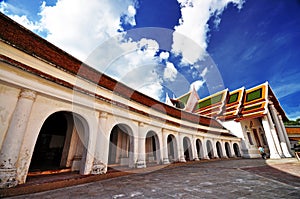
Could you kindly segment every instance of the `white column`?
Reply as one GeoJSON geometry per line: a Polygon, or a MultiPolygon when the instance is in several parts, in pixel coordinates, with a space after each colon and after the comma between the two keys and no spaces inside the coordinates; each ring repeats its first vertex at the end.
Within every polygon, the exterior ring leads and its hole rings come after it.
{"type": "Polygon", "coordinates": [[[270,125],[267,116],[264,116],[262,119],[263,128],[264,128],[267,141],[270,153],[270,158],[273,159],[280,159],[280,156],[277,151],[273,138],[270,125]]]}
{"type": "Polygon", "coordinates": [[[275,124],[277,128],[277,133],[279,137],[280,143],[283,153],[284,156],[287,157],[291,157],[291,155],[288,150],[285,138],[282,131],[281,125],[279,121],[277,112],[273,104],[271,104],[270,107],[271,113],[274,119],[275,124]]]}
{"type": "Polygon", "coordinates": [[[207,139],[204,138],[203,141],[202,145],[203,147],[203,159],[210,159],[208,155],[207,146],[207,139]]]}
{"type": "Polygon", "coordinates": [[[99,116],[98,129],[97,135],[96,138],[97,139],[96,142],[95,152],[94,163],[92,169],[92,174],[103,174],[107,172],[107,167],[109,150],[109,146],[110,138],[106,131],[107,131],[107,113],[105,112],[100,112],[99,116]]]}
{"type": "Polygon", "coordinates": [[[283,122],[282,117],[281,115],[277,116],[279,117],[279,122],[283,132],[284,137],[286,141],[287,147],[290,154],[292,155],[293,153],[291,149],[291,146],[290,141],[287,134],[286,129],[283,122]]]}
{"type": "Polygon", "coordinates": [[[29,118],[34,101],[36,97],[36,92],[27,89],[23,89],[20,93],[19,98],[10,123],[5,139],[4,139],[0,155],[0,188],[4,188],[16,186],[18,183],[16,179],[16,164],[18,160],[20,150],[29,118]]]}
{"type": "Polygon", "coordinates": [[[278,136],[276,131],[275,126],[272,119],[270,112],[269,110],[267,113],[267,118],[268,116],[271,132],[271,134],[273,138],[275,145],[276,148],[278,153],[281,156],[279,157],[284,157],[281,147],[278,136]]]}
{"type": "Polygon", "coordinates": [[[162,128],[162,142],[163,158],[163,164],[170,164],[170,163],[168,155],[168,143],[167,141],[168,135],[162,128]]]}
{"type": "Polygon", "coordinates": [[[212,145],[213,149],[213,156],[216,160],[217,159],[219,158],[217,153],[217,149],[216,145],[217,141],[213,139],[213,144],[212,142],[213,147],[212,145]]]}
{"type": "MultiPolygon", "coordinates": [[[[197,137],[196,139],[194,135],[193,134],[191,143],[192,147],[191,145],[193,155],[193,159],[197,161],[198,159],[199,161],[197,150],[196,143],[197,137]]],[[[200,154],[200,151],[199,152],[200,154]]]]}
{"type": "MultiPolygon", "coordinates": [[[[130,149],[131,149],[129,153],[129,168],[135,168],[137,164],[136,164],[138,159],[139,153],[139,136],[140,138],[139,131],[140,131],[139,127],[139,123],[137,123],[132,130],[133,131],[133,134],[132,137],[130,134],[130,139],[128,141],[128,148],[130,144],[130,149]],[[138,132],[136,133],[134,133],[134,132],[138,132]]],[[[145,142],[144,145],[145,147],[145,142]]]]}
{"type": "Polygon", "coordinates": [[[146,140],[145,133],[143,131],[144,124],[141,121],[139,124],[138,131],[139,129],[138,140],[138,155],[137,164],[137,168],[144,168],[146,167],[145,156],[145,144],[146,140]]]}
{"type": "Polygon", "coordinates": [[[183,136],[180,132],[178,135],[178,141],[177,143],[179,144],[177,144],[179,159],[180,162],[186,162],[184,155],[183,139],[184,135],[183,136]]]}

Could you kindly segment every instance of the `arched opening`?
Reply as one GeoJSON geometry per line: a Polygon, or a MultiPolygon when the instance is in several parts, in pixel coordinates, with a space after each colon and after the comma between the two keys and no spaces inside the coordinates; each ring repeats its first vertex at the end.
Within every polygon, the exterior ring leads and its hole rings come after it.
{"type": "Polygon", "coordinates": [[[234,152],[236,156],[237,157],[241,157],[241,156],[238,144],[234,143],[233,146],[234,152]]]}
{"type": "Polygon", "coordinates": [[[210,140],[207,140],[206,147],[207,145],[207,152],[208,156],[210,159],[214,158],[213,151],[213,149],[212,144],[210,140]]]}
{"type": "Polygon", "coordinates": [[[231,154],[230,146],[228,142],[226,142],[225,145],[226,154],[228,158],[232,157],[231,154]]]}
{"type": "Polygon", "coordinates": [[[222,150],[220,142],[217,142],[216,145],[217,150],[217,154],[219,158],[222,158],[223,154],[222,155],[222,150]]]}
{"type": "Polygon", "coordinates": [[[197,155],[199,159],[203,159],[204,154],[203,156],[203,150],[202,143],[200,139],[197,139],[196,141],[196,145],[197,155]]]}
{"type": "Polygon", "coordinates": [[[115,165],[124,166],[128,166],[132,165],[130,164],[133,160],[133,141],[132,132],[130,128],[126,125],[122,124],[117,124],[119,125],[114,126],[111,132],[110,137],[109,153],[108,160],[108,164],[111,166],[115,165]]]}
{"type": "Polygon", "coordinates": [[[167,139],[168,155],[169,161],[172,162],[176,161],[178,156],[177,155],[177,146],[175,136],[170,134],[171,135],[168,135],[167,139]]]}
{"type": "Polygon", "coordinates": [[[152,131],[149,131],[146,136],[145,148],[146,152],[146,163],[148,164],[155,163],[159,164],[160,162],[159,144],[159,142],[158,137],[156,133],[152,131]]]}
{"type": "Polygon", "coordinates": [[[45,121],[39,133],[35,146],[31,161],[29,168],[29,173],[42,171],[66,169],[72,171],[81,171],[82,174],[84,169],[87,149],[88,137],[88,127],[86,121],[81,117],[76,114],[69,112],[56,112],[48,117],[45,121]]]}
{"type": "Polygon", "coordinates": [[[188,137],[184,137],[183,142],[184,157],[186,161],[190,161],[193,160],[192,150],[191,145],[190,139],[188,137]]]}

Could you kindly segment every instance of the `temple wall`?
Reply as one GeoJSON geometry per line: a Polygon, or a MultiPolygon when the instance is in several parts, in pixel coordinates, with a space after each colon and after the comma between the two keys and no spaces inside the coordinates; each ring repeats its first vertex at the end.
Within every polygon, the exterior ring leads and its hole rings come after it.
{"type": "Polygon", "coordinates": [[[58,113],[62,113],[75,120],[67,122],[69,128],[73,124],[74,130],[70,129],[67,140],[68,146],[64,148],[63,163],[77,170],[83,175],[105,173],[107,169],[110,145],[110,137],[114,127],[118,126],[124,128],[123,131],[129,135],[126,141],[129,152],[129,157],[124,163],[131,167],[141,168],[146,166],[145,159],[145,138],[148,132],[152,132],[155,137],[157,164],[170,164],[168,157],[168,147],[167,139],[169,135],[173,135],[176,142],[174,161],[185,161],[183,140],[187,139],[191,160],[198,159],[196,147],[196,139],[201,140],[203,155],[207,158],[208,152],[206,148],[207,140],[212,144],[211,151],[213,158],[218,158],[216,145],[219,141],[224,159],[226,154],[224,148],[226,141],[230,146],[231,154],[234,154],[233,145],[240,147],[240,137],[228,136],[229,130],[200,124],[172,116],[156,109],[162,109],[159,104],[149,107],[126,98],[83,79],[54,67],[48,63],[24,53],[6,44],[0,43],[1,47],[0,52],[11,59],[32,68],[33,71],[39,71],[44,75],[38,75],[21,69],[6,61],[0,61],[0,127],[1,165],[0,169],[1,187],[9,187],[26,182],[27,175],[33,158],[34,150],[42,128],[48,118],[58,113]],[[79,92],[69,85],[83,88],[85,92],[79,92]],[[48,80],[49,78],[60,79],[61,84],[48,80]],[[81,124],[76,127],[76,121],[81,124]],[[85,149],[80,148],[81,144],[85,149]],[[78,137],[74,136],[77,132],[78,137]]]}

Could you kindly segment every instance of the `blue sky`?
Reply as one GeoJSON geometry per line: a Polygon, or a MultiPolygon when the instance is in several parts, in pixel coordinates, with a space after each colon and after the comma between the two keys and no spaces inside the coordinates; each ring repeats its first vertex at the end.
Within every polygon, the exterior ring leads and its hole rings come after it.
{"type": "Polygon", "coordinates": [[[201,98],[225,88],[232,90],[242,87],[250,88],[254,86],[268,81],[290,119],[300,118],[300,47],[299,43],[300,33],[300,0],[221,0],[217,1],[209,0],[198,1],[194,0],[93,0],[84,2],[79,0],[51,0],[41,1],[27,0],[21,1],[13,0],[1,1],[0,10],[7,15],[59,47],[96,68],[140,91],[145,93],[159,100],[164,100],[166,91],[170,96],[180,96],[194,86],[197,90],[201,98]]]}

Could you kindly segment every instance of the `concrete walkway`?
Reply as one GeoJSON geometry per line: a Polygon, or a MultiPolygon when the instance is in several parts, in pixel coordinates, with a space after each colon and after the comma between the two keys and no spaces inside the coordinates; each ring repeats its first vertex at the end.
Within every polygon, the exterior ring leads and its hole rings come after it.
{"type": "Polygon", "coordinates": [[[140,172],[139,173],[78,185],[49,191],[25,195],[16,196],[11,198],[28,198],[32,199],[39,198],[290,198],[300,199],[300,162],[293,158],[274,160],[252,159],[239,159],[221,160],[192,162],[184,164],[174,164],[160,169],[156,169],[152,172],[147,172],[150,170],[135,170],[140,172]]]}

